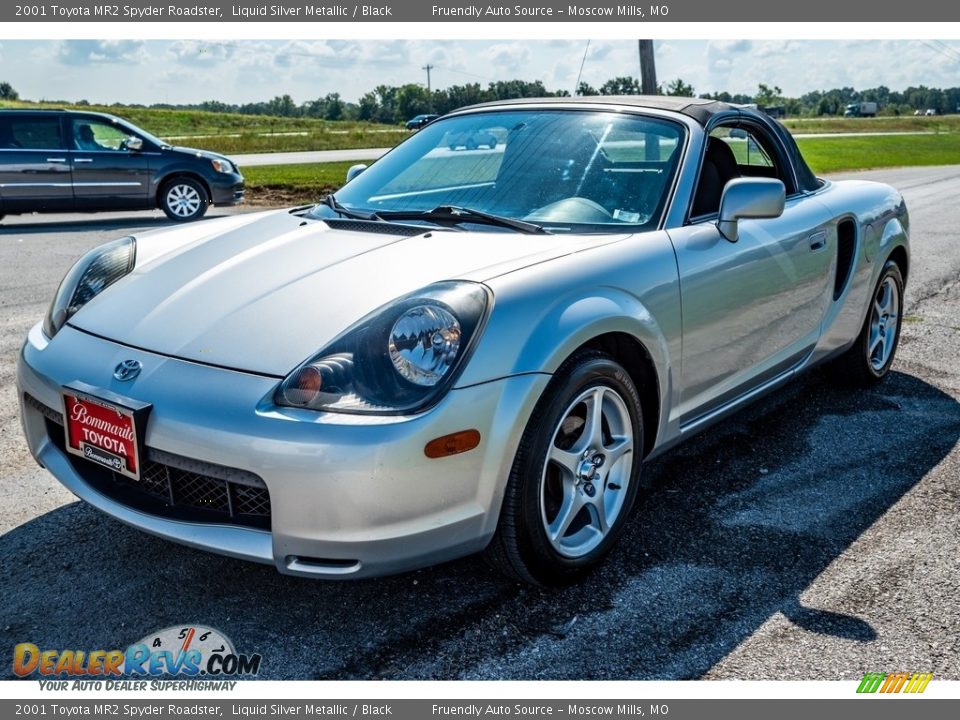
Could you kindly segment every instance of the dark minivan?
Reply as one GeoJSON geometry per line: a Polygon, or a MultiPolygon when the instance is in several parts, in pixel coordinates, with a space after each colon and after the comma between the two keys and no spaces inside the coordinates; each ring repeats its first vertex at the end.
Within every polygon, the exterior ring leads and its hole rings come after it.
{"type": "Polygon", "coordinates": [[[244,180],[235,164],[224,156],[205,151],[176,147],[121,119],[101,113],[63,110],[19,110],[0,110],[0,216],[23,213],[76,212],[160,208],[174,221],[189,221],[202,217],[210,205],[233,205],[243,200],[244,180]]]}

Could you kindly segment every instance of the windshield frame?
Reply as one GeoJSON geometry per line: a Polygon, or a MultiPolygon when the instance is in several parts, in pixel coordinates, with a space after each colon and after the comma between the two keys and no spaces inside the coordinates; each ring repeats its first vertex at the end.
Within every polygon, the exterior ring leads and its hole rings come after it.
{"type": "MultiPolygon", "coordinates": [[[[580,235],[587,234],[622,235],[663,230],[671,214],[681,180],[684,176],[695,123],[677,113],[657,108],[602,102],[580,102],[565,104],[554,101],[547,105],[534,101],[528,103],[490,104],[465,108],[442,116],[430,123],[428,127],[441,127],[449,120],[468,116],[487,115],[501,116],[508,113],[528,114],[532,112],[548,114],[572,113],[582,115],[594,114],[628,116],[656,121],[673,126],[677,133],[676,159],[669,168],[670,175],[660,197],[658,208],[646,223],[638,224],[549,222],[521,217],[515,219],[544,225],[548,230],[552,227],[562,234],[580,235]]],[[[314,205],[307,215],[315,219],[323,220],[331,216],[329,206],[324,203],[314,205]]],[[[370,166],[372,168],[416,138],[416,134],[404,140],[370,166]]],[[[351,210],[374,213],[379,210],[387,213],[387,209],[362,207],[344,203],[351,210]]],[[[494,212],[488,207],[476,207],[485,212],[494,212]]]]}

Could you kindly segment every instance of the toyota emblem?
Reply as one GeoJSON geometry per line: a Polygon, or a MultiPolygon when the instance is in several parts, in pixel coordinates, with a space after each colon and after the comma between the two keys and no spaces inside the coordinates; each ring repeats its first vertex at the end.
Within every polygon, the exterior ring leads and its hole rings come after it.
{"type": "Polygon", "coordinates": [[[117,365],[113,373],[114,378],[120,381],[130,381],[137,377],[142,369],[142,365],[139,361],[130,359],[122,362],[117,365]]]}

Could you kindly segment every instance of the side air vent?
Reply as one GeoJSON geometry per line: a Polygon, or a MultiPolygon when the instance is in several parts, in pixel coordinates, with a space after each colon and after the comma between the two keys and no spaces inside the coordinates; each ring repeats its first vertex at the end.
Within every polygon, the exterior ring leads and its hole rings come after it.
{"type": "Polygon", "coordinates": [[[848,218],[841,221],[838,225],[838,254],[833,299],[838,300],[848,285],[850,278],[856,246],[856,225],[853,219],[848,218]]]}

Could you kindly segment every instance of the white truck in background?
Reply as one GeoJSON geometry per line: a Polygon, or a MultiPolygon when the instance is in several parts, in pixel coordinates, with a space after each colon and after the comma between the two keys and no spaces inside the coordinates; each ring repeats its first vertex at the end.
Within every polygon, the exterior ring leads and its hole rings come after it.
{"type": "Polygon", "coordinates": [[[844,113],[844,117],[875,117],[878,109],[878,104],[875,102],[859,102],[846,105],[844,113]]]}

